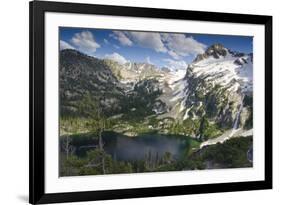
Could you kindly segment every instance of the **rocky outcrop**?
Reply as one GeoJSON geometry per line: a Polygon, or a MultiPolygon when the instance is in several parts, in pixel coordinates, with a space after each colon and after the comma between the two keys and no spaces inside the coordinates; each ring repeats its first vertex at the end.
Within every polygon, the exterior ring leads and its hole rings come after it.
{"type": "Polygon", "coordinates": [[[220,58],[221,57],[225,57],[227,55],[228,51],[228,49],[227,49],[221,44],[215,44],[211,46],[207,48],[208,49],[204,52],[206,53],[200,54],[198,55],[193,62],[194,63],[195,63],[202,60],[207,58],[212,57],[216,59],[220,58]]]}

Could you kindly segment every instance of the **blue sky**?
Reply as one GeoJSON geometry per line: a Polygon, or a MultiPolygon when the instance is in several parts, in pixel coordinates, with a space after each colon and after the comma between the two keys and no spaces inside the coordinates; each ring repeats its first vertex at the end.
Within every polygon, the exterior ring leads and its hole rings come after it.
{"type": "Polygon", "coordinates": [[[107,58],[115,60],[121,63],[125,63],[129,61],[134,62],[147,62],[155,65],[159,67],[167,66],[176,68],[184,67],[194,59],[199,53],[203,53],[207,47],[215,43],[220,43],[232,50],[247,53],[252,52],[252,37],[246,36],[208,35],[210,34],[183,34],[152,32],[128,31],[107,30],[101,29],[79,28],[72,28],[60,27],[60,49],[70,48],[78,50],[89,55],[101,58],[107,58]]]}

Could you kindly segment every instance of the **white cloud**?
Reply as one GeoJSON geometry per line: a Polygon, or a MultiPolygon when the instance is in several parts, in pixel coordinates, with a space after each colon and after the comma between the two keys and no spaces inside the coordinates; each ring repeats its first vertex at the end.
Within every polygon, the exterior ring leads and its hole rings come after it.
{"type": "Polygon", "coordinates": [[[151,61],[149,56],[147,56],[146,59],[145,59],[148,64],[153,64],[152,61],[151,61]]]}
{"type": "Polygon", "coordinates": [[[167,67],[171,70],[175,70],[173,71],[180,70],[185,70],[187,68],[188,64],[184,61],[183,60],[179,61],[174,60],[170,59],[162,59],[166,62],[167,62],[166,68],[167,67]]]}
{"type": "Polygon", "coordinates": [[[161,37],[160,33],[146,32],[128,32],[128,34],[133,40],[135,42],[139,45],[146,48],[150,48],[153,49],[158,52],[167,52],[167,49],[161,39],[161,37]]]}
{"type": "Polygon", "coordinates": [[[113,31],[113,34],[111,36],[115,39],[119,41],[121,45],[126,46],[132,46],[133,44],[133,43],[126,34],[125,32],[119,31],[113,31]]]}
{"type": "Polygon", "coordinates": [[[206,47],[207,46],[197,41],[192,37],[188,37],[184,34],[163,33],[151,32],[142,32],[120,31],[115,31],[110,35],[119,41],[121,45],[126,46],[131,46],[134,44],[145,48],[149,48],[154,50],[157,52],[167,53],[174,59],[178,60],[185,56],[196,55],[205,51],[206,47]]]}
{"type": "Polygon", "coordinates": [[[74,45],[82,52],[86,53],[90,55],[94,55],[93,54],[96,50],[96,49],[100,47],[100,46],[95,40],[93,34],[89,31],[82,31],[81,33],[77,33],[72,37],[71,42],[74,45]]]}
{"type": "Polygon", "coordinates": [[[69,49],[76,49],[68,43],[62,40],[60,40],[60,50],[69,49]]]}
{"type": "Polygon", "coordinates": [[[115,44],[112,46],[116,49],[120,49],[121,48],[117,45],[115,44]]]}
{"type": "Polygon", "coordinates": [[[107,46],[109,43],[110,42],[106,39],[104,39],[104,42],[107,46]]]}
{"type": "Polygon", "coordinates": [[[121,64],[125,64],[127,61],[123,56],[115,52],[111,54],[106,54],[104,58],[112,60],[117,62],[121,64]]]}
{"type": "Polygon", "coordinates": [[[110,36],[112,37],[120,42],[121,45],[126,46],[132,46],[134,43],[140,46],[145,48],[149,48],[153,49],[158,52],[167,52],[167,50],[161,39],[161,37],[160,33],[146,32],[141,32],[117,31],[113,31],[113,34],[110,36]]]}
{"type": "Polygon", "coordinates": [[[196,55],[205,51],[206,47],[207,46],[197,41],[191,37],[186,37],[186,35],[182,34],[170,34],[164,33],[166,34],[161,34],[162,38],[162,39],[169,50],[169,55],[171,55],[174,59],[178,59],[181,57],[192,55],[196,55]]]}
{"type": "Polygon", "coordinates": [[[177,60],[180,59],[180,56],[175,52],[171,50],[169,50],[168,53],[170,56],[177,60]]]}

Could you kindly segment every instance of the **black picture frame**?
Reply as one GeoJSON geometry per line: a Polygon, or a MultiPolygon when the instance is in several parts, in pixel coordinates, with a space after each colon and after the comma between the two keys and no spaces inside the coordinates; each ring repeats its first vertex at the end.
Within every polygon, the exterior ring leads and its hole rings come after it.
{"type": "Polygon", "coordinates": [[[29,4],[30,20],[30,52],[30,71],[29,75],[30,79],[30,98],[29,117],[30,126],[29,130],[30,134],[29,153],[30,151],[29,180],[29,203],[34,204],[83,201],[115,199],[145,197],[208,193],[268,189],[272,189],[272,17],[268,16],[209,12],[145,8],[117,6],[111,6],[87,4],[68,3],[39,1],[34,1],[29,4]],[[200,21],[255,24],[264,25],[265,29],[265,98],[265,180],[261,181],[253,181],[229,183],[207,184],[143,188],[97,191],[74,192],[68,193],[45,193],[45,165],[44,161],[45,153],[44,135],[45,131],[45,78],[44,65],[45,61],[44,57],[45,21],[45,12],[60,12],[65,13],[88,14],[119,16],[159,18],[167,19],[195,20],[200,21]]]}

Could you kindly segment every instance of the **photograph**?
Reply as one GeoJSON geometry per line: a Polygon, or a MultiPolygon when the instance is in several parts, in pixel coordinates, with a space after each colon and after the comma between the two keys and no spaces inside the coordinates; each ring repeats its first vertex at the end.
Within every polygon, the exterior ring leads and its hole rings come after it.
{"type": "Polygon", "coordinates": [[[29,202],[34,204],[89,201],[229,192],[272,189],[273,185],[272,116],[272,41],[272,16],[245,12],[231,13],[225,11],[172,9],[79,3],[38,1],[32,1],[29,5],[29,142],[29,202]]]}
{"type": "Polygon", "coordinates": [[[208,1],[202,0],[185,2],[181,0],[166,1],[118,0],[18,0],[14,1],[3,1],[0,14],[2,19],[1,46],[1,132],[1,190],[0,205],[47,204],[86,205],[241,205],[275,204],[280,200],[281,180],[281,129],[280,125],[281,105],[281,62],[281,11],[277,1],[252,1],[238,0],[232,2],[217,0],[208,1]]]}
{"type": "Polygon", "coordinates": [[[59,63],[58,67],[59,77],[59,134],[59,177],[93,175],[122,174],[156,172],[189,171],[193,172],[203,170],[239,168],[253,168],[253,162],[253,87],[253,36],[247,36],[198,33],[179,33],[156,31],[102,29],[98,28],[58,27],[59,41],[59,63]]]}

